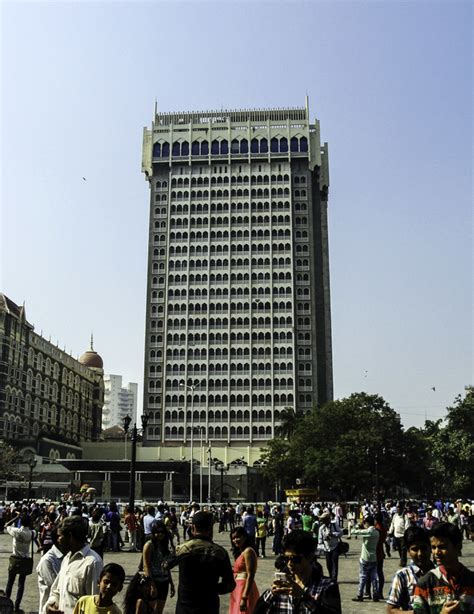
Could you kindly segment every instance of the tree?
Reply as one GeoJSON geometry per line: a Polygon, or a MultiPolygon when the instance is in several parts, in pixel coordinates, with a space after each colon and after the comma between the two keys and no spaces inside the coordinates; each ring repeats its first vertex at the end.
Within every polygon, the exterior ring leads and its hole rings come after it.
{"type": "Polygon", "coordinates": [[[296,428],[298,422],[296,413],[293,407],[285,407],[282,411],[280,415],[280,424],[276,427],[275,431],[277,436],[284,439],[291,440],[296,428]]]}
{"type": "Polygon", "coordinates": [[[469,389],[465,397],[457,396],[453,406],[446,409],[448,413],[446,419],[435,422],[428,421],[425,423],[424,434],[431,450],[431,465],[430,472],[433,477],[438,495],[466,497],[471,495],[474,488],[474,389],[469,389]]]}
{"type": "Polygon", "coordinates": [[[403,432],[399,416],[381,396],[362,393],[354,393],[347,398],[330,402],[318,409],[314,410],[303,419],[297,429],[292,442],[292,459],[304,469],[303,476],[307,484],[318,485],[322,491],[339,497],[352,498],[362,493],[372,495],[377,490],[382,491],[393,488],[398,480],[403,444],[403,432]]]}
{"type": "Polygon", "coordinates": [[[4,440],[0,440],[0,480],[17,479],[22,479],[23,477],[16,469],[20,459],[17,451],[4,440]]]}
{"type": "Polygon", "coordinates": [[[292,482],[293,472],[292,464],[290,461],[290,443],[286,440],[278,437],[270,441],[267,447],[261,449],[262,471],[265,477],[273,483],[281,481],[288,484],[292,482]]]}

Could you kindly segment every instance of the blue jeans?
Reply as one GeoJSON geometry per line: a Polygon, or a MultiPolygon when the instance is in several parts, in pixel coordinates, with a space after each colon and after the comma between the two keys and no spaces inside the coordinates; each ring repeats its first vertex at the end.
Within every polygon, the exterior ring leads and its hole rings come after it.
{"type": "Polygon", "coordinates": [[[376,597],[379,593],[379,590],[377,568],[377,562],[369,562],[360,560],[359,577],[359,586],[358,595],[363,597],[364,589],[369,581],[372,585],[372,595],[376,597]]]}

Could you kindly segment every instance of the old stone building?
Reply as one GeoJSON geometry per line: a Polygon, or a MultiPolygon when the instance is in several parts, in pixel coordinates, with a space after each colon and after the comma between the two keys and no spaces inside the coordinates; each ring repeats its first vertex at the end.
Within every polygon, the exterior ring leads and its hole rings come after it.
{"type": "Polygon", "coordinates": [[[92,347],[77,360],[37,333],[26,317],[25,306],[19,306],[6,296],[0,293],[0,437],[15,446],[22,452],[53,460],[61,458],[80,458],[82,454],[80,442],[98,440],[101,433],[101,417],[103,402],[103,361],[92,347]]]}

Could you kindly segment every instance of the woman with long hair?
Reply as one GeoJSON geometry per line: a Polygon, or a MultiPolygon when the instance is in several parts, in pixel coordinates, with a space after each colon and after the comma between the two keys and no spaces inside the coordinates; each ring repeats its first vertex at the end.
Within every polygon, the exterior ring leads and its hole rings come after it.
{"type": "Polygon", "coordinates": [[[154,582],[150,577],[145,576],[143,572],[137,572],[129,584],[124,600],[123,609],[123,614],[156,614],[157,610],[157,590],[154,582]]]}
{"type": "Polygon", "coordinates": [[[232,549],[235,561],[233,568],[236,583],[236,587],[230,595],[229,614],[238,614],[245,611],[248,614],[252,614],[259,596],[258,590],[254,580],[257,567],[257,556],[252,544],[251,538],[242,526],[237,526],[231,533],[231,541],[232,549]]]}
{"type": "Polygon", "coordinates": [[[143,551],[143,569],[145,576],[151,577],[155,584],[157,592],[157,604],[155,612],[158,614],[162,614],[169,591],[172,598],[175,593],[175,587],[169,569],[166,568],[165,563],[170,554],[169,539],[169,534],[163,522],[155,521],[151,526],[151,539],[146,542],[143,551]]]}

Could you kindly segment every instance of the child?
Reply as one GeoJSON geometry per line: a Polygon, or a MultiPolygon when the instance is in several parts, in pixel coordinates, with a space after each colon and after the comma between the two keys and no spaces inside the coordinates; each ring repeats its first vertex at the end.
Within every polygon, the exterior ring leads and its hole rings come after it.
{"type": "Polygon", "coordinates": [[[431,550],[437,567],[429,572],[420,579],[414,591],[413,611],[425,614],[466,614],[474,612],[474,573],[459,562],[462,546],[462,533],[458,527],[450,523],[445,522],[438,525],[430,533],[431,550]]]}
{"type": "Polygon", "coordinates": [[[125,572],[122,566],[115,563],[105,565],[100,575],[98,587],[99,587],[99,595],[83,596],[77,602],[73,614],[121,614],[121,610],[117,605],[113,603],[113,598],[117,593],[121,591],[125,580],[125,572]]]}
{"type": "Polygon", "coordinates": [[[126,593],[124,601],[124,614],[153,614],[157,608],[157,590],[155,585],[151,578],[147,576],[142,572],[138,572],[132,579],[126,593]]]}
{"type": "Polygon", "coordinates": [[[394,575],[387,600],[387,613],[398,611],[408,611],[412,609],[413,595],[414,589],[420,578],[433,568],[430,556],[431,550],[428,531],[420,527],[410,527],[405,531],[404,538],[407,548],[408,555],[411,560],[411,564],[400,570],[394,575]]]}

